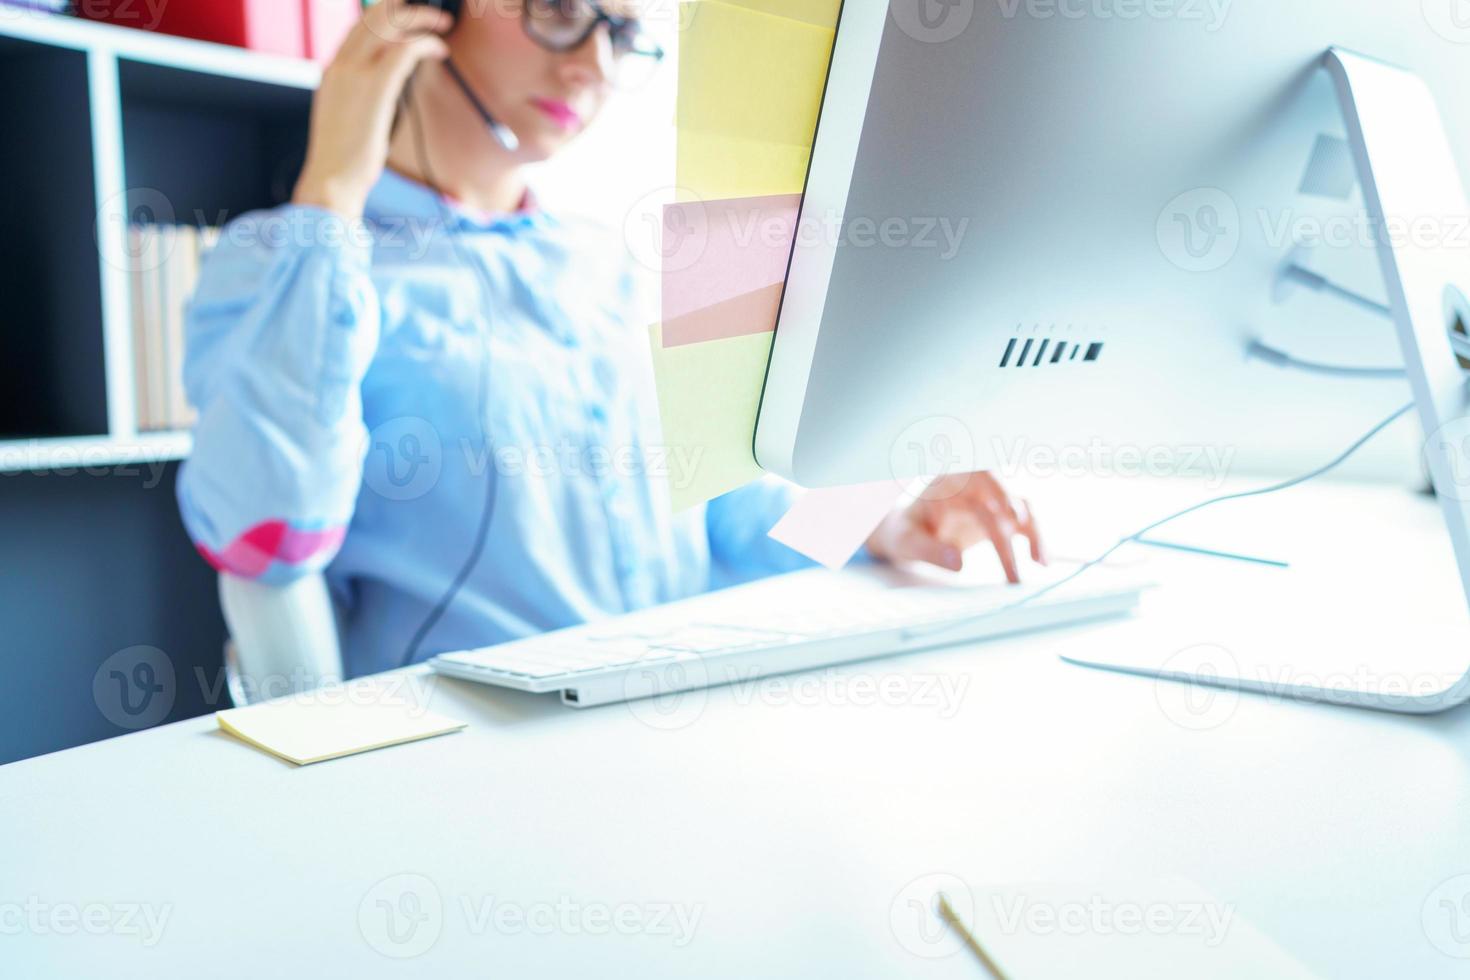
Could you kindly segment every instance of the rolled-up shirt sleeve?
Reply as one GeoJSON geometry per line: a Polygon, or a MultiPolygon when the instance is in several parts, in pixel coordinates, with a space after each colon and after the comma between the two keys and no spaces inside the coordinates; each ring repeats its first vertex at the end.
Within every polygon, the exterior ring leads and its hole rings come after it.
{"type": "Polygon", "coordinates": [[[177,491],[184,522],[199,551],[215,569],[243,577],[282,584],[325,567],[339,551],[359,493],[367,445],[360,386],[377,350],[381,326],[380,304],[369,273],[373,245],[366,230],[333,214],[311,208],[287,207],[242,217],[227,227],[202,267],[200,282],[186,314],[185,390],[199,413],[193,453],[182,469],[177,491]]]}

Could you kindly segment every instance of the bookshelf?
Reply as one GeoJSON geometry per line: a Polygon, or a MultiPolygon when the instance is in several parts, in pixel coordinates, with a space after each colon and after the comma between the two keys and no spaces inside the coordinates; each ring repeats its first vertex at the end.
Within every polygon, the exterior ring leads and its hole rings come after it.
{"type": "Polygon", "coordinates": [[[103,24],[0,6],[0,84],[15,95],[0,105],[0,131],[7,135],[0,161],[0,225],[9,231],[0,244],[0,474],[177,461],[188,456],[193,442],[187,432],[147,432],[139,430],[127,248],[128,224],[141,212],[155,212],[161,200],[179,223],[213,223],[287,198],[304,150],[311,94],[320,80],[320,68],[313,63],[103,24]],[[15,230],[40,229],[33,237],[15,230]]]}

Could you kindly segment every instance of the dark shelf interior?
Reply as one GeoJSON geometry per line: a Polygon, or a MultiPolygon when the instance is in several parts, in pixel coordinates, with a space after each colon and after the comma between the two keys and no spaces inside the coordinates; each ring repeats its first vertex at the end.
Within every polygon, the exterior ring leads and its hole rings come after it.
{"type": "Polygon", "coordinates": [[[277,206],[288,200],[304,159],[312,93],[301,89],[233,79],[123,59],[119,64],[124,136],[124,162],[133,220],[216,226],[247,211],[277,206]]]}
{"type": "Polygon", "coordinates": [[[0,101],[0,133],[4,133],[4,152],[0,154],[0,248],[0,296],[5,300],[0,320],[0,438],[50,437],[104,434],[108,431],[99,262],[96,235],[97,212],[86,58],[84,53],[15,41],[0,46],[0,90],[14,95],[0,101]]]}

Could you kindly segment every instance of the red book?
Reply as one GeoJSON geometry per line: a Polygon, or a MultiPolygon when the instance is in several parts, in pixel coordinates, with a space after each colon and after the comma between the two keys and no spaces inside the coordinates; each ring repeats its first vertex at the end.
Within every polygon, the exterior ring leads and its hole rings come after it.
{"type": "Polygon", "coordinates": [[[319,62],[326,63],[332,59],[345,39],[362,15],[361,0],[305,0],[307,56],[319,62]]]}
{"type": "Polygon", "coordinates": [[[108,22],[245,48],[256,51],[293,57],[306,57],[306,21],[302,0],[172,0],[155,6],[132,0],[90,0],[78,6],[84,16],[108,22]]]}

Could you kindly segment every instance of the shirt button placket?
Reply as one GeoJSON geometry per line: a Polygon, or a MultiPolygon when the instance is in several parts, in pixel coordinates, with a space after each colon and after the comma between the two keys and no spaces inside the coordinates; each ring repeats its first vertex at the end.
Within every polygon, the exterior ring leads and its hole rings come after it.
{"type": "Polygon", "coordinates": [[[605,447],[612,458],[607,468],[597,474],[599,489],[607,518],[614,559],[614,567],[625,602],[631,608],[642,604],[639,597],[638,571],[626,503],[627,494],[622,475],[616,471],[617,453],[611,443],[607,409],[595,402],[587,410],[592,436],[591,444],[605,447]]]}

